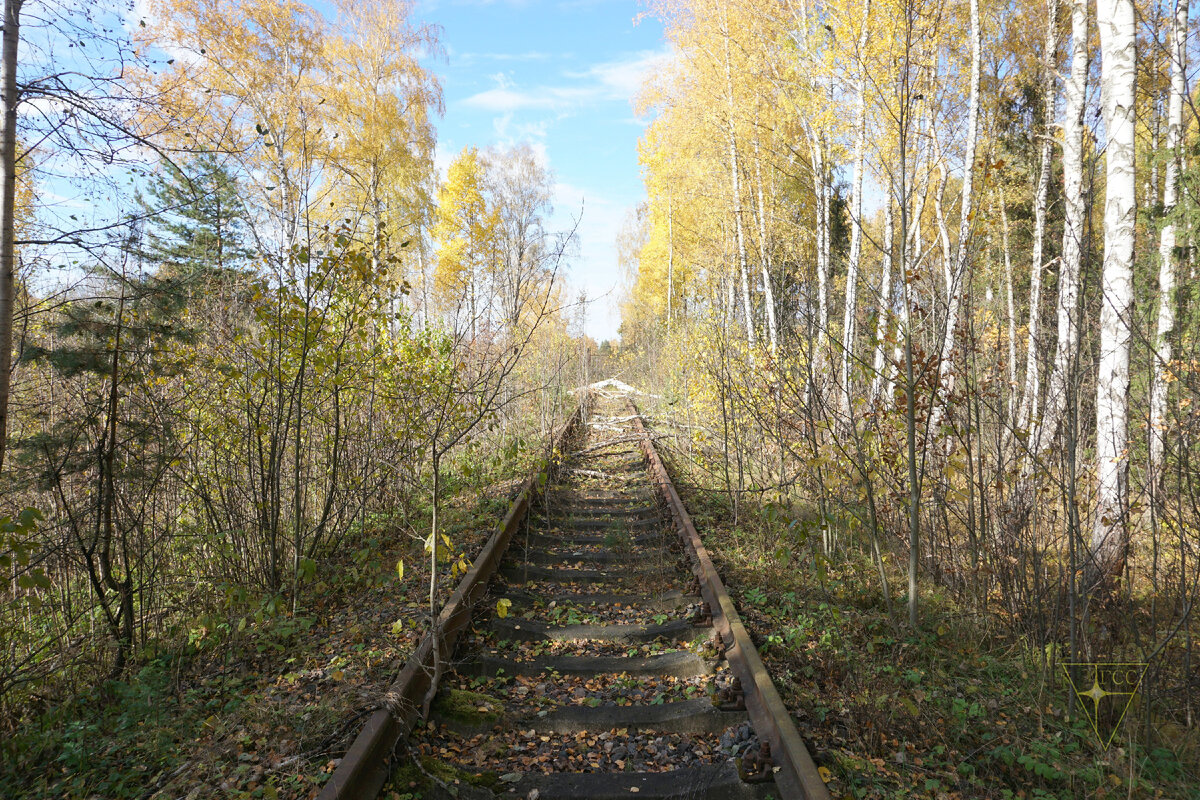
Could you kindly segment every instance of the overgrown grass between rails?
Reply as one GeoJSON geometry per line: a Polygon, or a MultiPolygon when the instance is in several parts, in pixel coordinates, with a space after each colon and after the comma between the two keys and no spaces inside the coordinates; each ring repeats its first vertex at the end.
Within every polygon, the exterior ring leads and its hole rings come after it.
{"type": "Polygon", "coordinates": [[[1136,730],[1148,713],[1141,697],[1135,699],[1109,750],[1101,747],[1089,721],[1080,713],[1068,715],[1069,690],[1062,676],[1022,636],[977,610],[961,606],[947,590],[925,579],[920,584],[923,626],[914,634],[903,618],[904,597],[895,592],[905,585],[899,565],[885,548],[884,559],[892,592],[890,617],[866,536],[843,524],[837,532],[841,546],[831,555],[822,554],[820,537],[806,537],[773,522],[763,508],[745,499],[736,530],[726,495],[685,489],[685,501],[747,625],[835,797],[872,798],[912,797],[1015,798],[1139,797],[1200,798],[1196,743],[1183,735],[1145,748],[1136,730]]]}

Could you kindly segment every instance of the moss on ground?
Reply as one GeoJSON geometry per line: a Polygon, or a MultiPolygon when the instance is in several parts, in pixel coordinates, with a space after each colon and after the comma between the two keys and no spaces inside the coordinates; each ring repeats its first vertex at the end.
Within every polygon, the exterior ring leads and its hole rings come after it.
{"type": "Polygon", "coordinates": [[[494,723],[503,716],[503,703],[496,698],[486,694],[456,689],[440,691],[433,704],[433,710],[435,714],[445,719],[468,723],[494,723]]]}
{"type": "Polygon", "coordinates": [[[380,797],[403,797],[416,799],[428,795],[437,795],[442,788],[437,782],[450,786],[468,785],[491,791],[499,789],[503,784],[498,773],[488,771],[472,772],[459,768],[448,762],[429,756],[422,756],[419,765],[410,760],[404,762],[393,771],[380,797]]]}

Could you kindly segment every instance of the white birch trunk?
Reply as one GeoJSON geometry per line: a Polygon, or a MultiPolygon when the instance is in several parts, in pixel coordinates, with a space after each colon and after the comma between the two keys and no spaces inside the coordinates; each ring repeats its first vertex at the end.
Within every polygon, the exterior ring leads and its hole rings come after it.
{"type": "Polygon", "coordinates": [[[1040,388],[1040,375],[1038,359],[1038,345],[1045,228],[1053,151],[1052,147],[1056,99],[1056,63],[1057,43],[1056,32],[1057,0],[1048,0],[1047,19],[1043,56],[1043,94],[1047,128],[1042,132],[1040,173],[1034,203],[1034,226],[1032,246],[1025,371],[1025,383],[1017,419],[1017,427],[1030,432],[1038,415],[1040,388]]]}
{"type": "Polygon", "coordinates": [[[942,255],[942,264],[944,284],[948,306],[954,293],[955,280],[953,267],[954,259],[948,228],[943,207],[944,194],[949,178],[949,172],[947,167],[941,159],[940,146],[935,145],[939,166],[940,177],[934,197],[934,209],[942,255]]]}
{"type": "Polygon", "coordinates": [[[1135,148],[1136,28],[1134,0],[1096,0],[1102,59],[1102,104],[1106,133],[1106,186],[1098,368],[1096,394],[1096,504],[1091,544],[1093,578],[1111,578],[1123,570],[1127,544],[1127,428],[1132,299],[1132,271],[1135,240],[1136,202],[1135,148]]]}
{"type": "MultiPolygon", "coordinates": [[[[857,285],[863,240],[862,199],[863,173],[865,164],[866,112],[866,83],[865,68],[860,60],[856,85],[856,134],[852,182],[851,213],[851,238],[847,269],[842,337],[840,383],[843,419],[849,419],[851,408],[850,364],[856,337],[857,285]]],[[[870,0],[864,0],[858,49],[861,60],[867,45],[869,26],[870,0]]]]}
{"type": "Polygon", "coordinates": [[[1065,207],[1064,226],[1058,283],[1057,318],[1057,336],[1054,364],[1049,381],[1045,412],[1037,434],[1032,440],[1039,455],[1054,440],[1066,410],[1068,381],[1079,338],[1076,316],[1079,296],[1079,279],[1086,210],[1083,195],[1083,165],[1084,117],[1086,106],[1086,88],[1089,66],[1089,48],[1088,41],[1089,13],[1088,0],[1071,0],[1072,28],[1072,46],[1070,75],[1065,87],[1065,113],[1063,125],[1063,182],[1065,207]]]}
{"type": "Polygon", "coordinates": [[[742,215],[743,211],[742,205],[735,124],[736,107],[729,49],[729,32],[726,26],[724,46],[725,50],[725,71],[728,105],[728,144],[731,187],[735,227],[735,238],[742,293],[743,309],[747,340],[752,349],[755,343],[755,332],[749,288],[745,239],[742,215]]]}
{"type": "Polygon", "coordinates": [[[777,342],[778,338],[775,305],[770,266],[770,254],[767,241],[767,215],[759,140],[756,134],[754,141],[755,163],[757,188],[758,222],[758,233],[761,275],[763,283],[764,298],[770,350],[773,358],[777,355],[777,342]]]}
{"type": "Polygon", "coordinates": [[[953,389],[953,371],[952,356],[956,343],[956,332],[970,243],[970,226],[973,215],[973,182],[978,134],[981,51],[982,47],[978,0],[970,0],[971,33],[971,81],[968,106],[967,137],[964,158],[964,169],[961,199],[959,236],[947,312],[939,369],[939,381],[941,401],[935,404],[931,416],[931,426],[936,429],[941,420],[946,398],[953,389]]]}
{"type": "Polygon", "coordinates": [[[817,207],[817,297],[818,317],[816,343],[814,349],[814,358],[816,370],[820,370],[824,362],[826,336],[828,331],[828,309],[827,290],[829,267],[829,253],[830,243],[829,226],[830,222],[828,189],[825,171],[823,143],[814,131],[810,135],[811,168],[817,207]]]}
{"type": "Polygon", "coordinates": [[[879,400],[880,391],[883,385],[886,355],[885,348],[889,319],[892,277],[892,254],[894,235],[894,217],[892,195],[889,189],[885,202],[884,252],[880,280],[878,311],[875,330],[875,342],[873,362],[873,377],[870,395],[869,407],[874,409],[879,400]]]}
{"type": "MultiPolygon", "coordinates": [[[[901,246],[906,248],[902,261],[907,270],[913,270],[921,263],[924,256],[923,244],[922,221],[926,199],[929,189],[929,175],[925,174],[922,184],[917,185],[914,180],[914,205],[910,218],[909,227],[901,246]]],[[[899,330],[908,330],[911,289],[907,274],[901,273],[900,278],[903,282],[903,302],[899,307],[899,330]]],[[[898,337],[893,350],[894,368],[889,377],[885,392],[890,397],[894,391],[894,383],[900,368],[904,363],[904,352],[903,341],[898,337]]]]}
{"type": "MultiPolygon", "coordinates": [[[[1168,219],[1160,232],[1159,253],[1159,293],[1157,326],[1153,358],[1154,362],[1150,399],[1149,450],[1149,469],[1148,484],[1155,494],[1161,473],[1167,423],[1166,406],[1168,385],[1167,372],[1172,355],[1170,337],[1175,325],[1176,231],[1174,222],[1168,219]]],[[[1166,165],[1163,198],[1164,213],[1170,216],[1178,200],[1179,171],[1184,128],[1183,106],[1188,93],[1186,70],[1186,45],[1188,26],[1189,0],[1177,0],[1170,41],[1171,81],[1168,109],[1166,144],[1170,157],[1166,165]]]]}
{"type": "Polygon", "coordinates": [[[1017,419],[1017,394],[1016,315],[1013,282],[1013,276],[1009,238],[1009,229],[1005,198],[1002,193],[1000,206],[1003,257],[1006,287],[1008,342],[1008,367],[1009,393],[1008,397],[1009,415],[1008,421],[1011,427],[1017,419]]]}

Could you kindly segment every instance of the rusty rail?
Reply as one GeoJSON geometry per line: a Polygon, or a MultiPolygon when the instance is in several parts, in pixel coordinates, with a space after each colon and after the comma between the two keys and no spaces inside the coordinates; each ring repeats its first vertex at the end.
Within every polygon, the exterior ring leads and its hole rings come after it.
{"type": "Polygon", "coordinates": [[[746,707],[756,733],[770,741],[772,756],[776,766],[775,782],[784,800],[831,800],[831,796],[744,626],[734,605],[712,563],[696,529],[655,448],[636,405],[630,401],[636,427],[642,436],[640,444],[647,459],[651,475],[670,508],[699,584],[702,595],[712,611],[713,625],[726,646],[726,660],[744,688],[746,707]]]}
{"type": "MultiPolygon", "coordinates": [[[[318,800],[341,800],[374,798],[387,780],[391,766],[391,755],[397,743],[411,731],[419,715],[423,700],[434,678],[435,632],[440,663],[446,663],[461,632],[470,622],[472,608],[485,594],[515,531],[528,512],[532,500],[540,489],[538,477],[541,470],[535,468],[527,478],[509,510],[441,611],[436,628],[425,635],[381,700],[381,707],[372,714],[318,796],[318,800]]],[[[567,439],[583,420],[584,399],[552,440],[546,471],[551,470],[567,439]]]]}

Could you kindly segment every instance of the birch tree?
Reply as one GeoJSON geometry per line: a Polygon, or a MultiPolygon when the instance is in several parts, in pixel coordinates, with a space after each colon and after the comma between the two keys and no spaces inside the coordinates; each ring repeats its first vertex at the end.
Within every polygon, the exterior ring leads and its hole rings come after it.
{"type": "Polygon", "coordinates": [[[1071,0],[1072,38],[1070,75],[1065,87],[1065,112],[1063,124],[1063,183],[1065,214],[1058,282],[1057,319],[1057,338],[1053,369],[1050,377],[1045,412],[1037,434],[1033,439],[1038,452],[1048,446],[1055,436],[1066,409],[1068,380],[1079,338],[1076,314],[1079,296],[1079,280],[1086,210],[1083,195],[1083,170],[1084,116],[1086,105],[1086,89],[1090,58],[1088,41],[1089,11],[1087,0],[1071,0]]]}
{"type": "Polygon", "coordinates": [[[936,427],[941,419],[946,395],[952,388],[953,354],[956,344],[956,330],[969,254],[970,228],[973,215],[973,199],[974,163],[976,158],[980,107],[980,83],[982,38],[978,0],[970,0],[971,34],[971,69],[963,179],[961,194],[959,234],[953,270],[948,290],[946,319],[939,368],[939,385],[944,397],[935,406],[930,426],[936,427]]]}
{"type": "Polygon", "coordinates": [[[870,0],[864,0],[860,34],[858,41],[858,72],[855,88],[855,140],[851,203],[851,238],[847,269],[842,338],[842,352],[840,378],[842,413],[845,419],[849,418],[851,411],[850,363],[856,336],[857,287],[863,237],[862,200],[866,136],[866,80],[863,56],[867,43],[869,28],[870,0]]]}
{"type": "Polygon", "coordinates": [[[1025,370],[1025,384],[1017,417],[1017,427],[1028,431],[1037,415],[1040,386],[1038,339],[1039,331],[1045,230],[1053,151],[1053,132],[1056,102],[1057,0],[1049,0],[1046,11],[1047,17],[1043,51],[1042,86],[1045,120],[1044,130],[1040,133],[1040,168],[1034,203],[1034,224],[1030,271],[1030,283],[1025,370]]]}
{"type": "Polygon", "coordinates": [[[1169,156],[1166,166],[1163,190],[1163,210],[1166,220],[1161,230],[1158,253],[1159,263],[1159,291],[1157,320],[1153,357],[1153,370],[1150,397],[1149,446],[1149,467],[1148,484],[1152,492],[1156,492],[1162,469],[1165,434],[1167,426],[1166,405],[1172,351],[1170,337],[1175,326],[1175,299],[1176,269],[1175,258],[1176,236],[1175,223],[1171,216],[1179,197],[1180,149],[1184,131],[1183,107],[1188,95],[1186,68],[1186,43],[1188,27],[1189,0],[1176,0],[1169,47],[1171,78],[1168,106],[1166,145],[1169,156]]]}
{"type": "Polygon", "coordinates": [[[1097,580],[1115,577],[1123,570],[1127,547],[1128,437],[1127,422],[1133,288],[1132,278],[1136,216],[1135,140],[1136,24],[1133,0],[1097,0],[1102,66],[1102,109],[1106,132],[1106,185],[1098,367],[1096,382],[1096,501],[1091,546],[1091,577],[1097,580]]]}
{"type": "Polygon", "coordinates": [[[747,340],[752,348],[755,343],[755,331],[749,287],[744,227],[736,130],[736,106],[730,54],[730,32],[728,26],[728,15],[726,11],[722,32],[724,40],[724,66],[728,106],[727,135],[731,195],[736,239],[737,264],[740,278],[744,318],[747,340]]]}
{"type": "Polygon", "coordinates": [[[883,260],[879,282],[879,297],[874,339],[874,351],[872,363],[872,380],[868,405],[871,409],[875,409],[885,380],[886,345],[891,297],[892,271],[892,254],[894,242],[894,206],[892,200],[894,192],[889,185],[885,201],[884,224],[883,260]]]}

